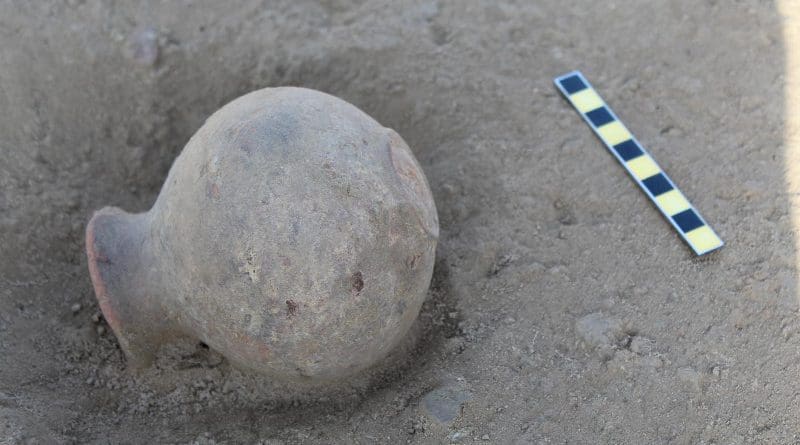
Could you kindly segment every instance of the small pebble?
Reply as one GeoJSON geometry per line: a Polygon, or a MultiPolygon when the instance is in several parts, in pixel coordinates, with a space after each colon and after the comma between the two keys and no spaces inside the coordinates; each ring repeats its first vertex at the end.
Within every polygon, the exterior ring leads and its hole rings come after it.
{"type": "Polygon", "coordinates": [[[98,324],[96,323],[100,323],[101,319],[101,316],[99,312],[97,312],[93,314],[91,318],[93,323],[98,324]]]}
{"type": "Polygon", "coordinates": [[[145,28],[137,31],[132,34],[129,39],[129,47],[130,55],[135,62],[144,66],[154,66],[158,60],[159,54],[158,34],[156,30],[152,28],[145,28]]]}
{"type": "Polygon", "coordinates": [[[489,441],[490,440],[490,436],[488,434],[484,434],[481,438],[481,440],[485,441],[489,441]]]}
{"type": "Polygon", "coordinates": [[[76,303],[71,306],[71,312],[74,314],[78,313],[81,309],[82,307],[80,303],[76,303]]]}
{"type": "Polygon", "coordinates": [[[589,348],[612,347],[623,341],[626,336],[624,323],[616,318],[604,315],[603,313],[596,312],[587,315],[579,319],[575,324],[575,330],[578,336],[589,348]]]}
{"type": "Polygon", "coordinates": [[[434,420],[442,424],[448,424],[461,414],[462,407],[472,396],[470,392],[456,385],[446,384],[435,389],[426,394],[422,400],[422,405],[425,412],[434,420]]]}
{"type": "Polygon", "coordinates": [[[457,431],[451,434],[450,433],[449,439],[451,443],[459,443],[468,436],[468,432],[463,430],[459,431],[457,431]]]}
{"type": "Polygon", "coordinates": [[[105,334],[106,330],[104,326],[98,326],[96,329],[97,334],[102,336],[103,335],[105,334]]]}

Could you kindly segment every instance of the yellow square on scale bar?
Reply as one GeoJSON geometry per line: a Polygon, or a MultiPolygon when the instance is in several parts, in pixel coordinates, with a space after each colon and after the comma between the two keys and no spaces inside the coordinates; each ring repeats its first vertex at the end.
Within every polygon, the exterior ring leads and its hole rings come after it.
{"type": "Polygon", "coordinates": [[[579,112],[584,113],[598,108],[604,105],[604,103],[598,94],[592,89],[588,88],[571,95],[570,98],[574,106],[579,112]]]}
{"type": "Polygon", "coordinates": [[[596,129],[598,133],[605,143],[612,147],[620,143],[632,138],[632,136],[624,126],[619,121],[615,120],[596,129]]]}
{"type": "Polygon", "coordinates": [[[723,245],[722,241],[706,224],[685,234],[686,239],[698,254],[701,254],[715,249],[723,245]]]}
{"type": "Polygon", "coordinates": [[[661,172],[659,168],[649,155],[645,154],[630,160],[626,164],[627,166],[633,174],[635,178],[641,181],[654,175],[661,172]]]}
{"type": "Polygon", "coordinates": [[[681,212],[690,208],[691,204],[688,201],[676,188],[655,197],[655,200],[664,212],[671,216],[681,212]]]}

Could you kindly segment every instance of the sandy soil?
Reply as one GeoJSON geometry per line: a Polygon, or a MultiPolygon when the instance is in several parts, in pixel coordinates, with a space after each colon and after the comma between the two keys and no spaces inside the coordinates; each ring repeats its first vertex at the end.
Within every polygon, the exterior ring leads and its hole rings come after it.
{"type": "Polygon", "coordinates": [[[144,2],[70,1],[0,2],[0,443],[720,443],[797,443],[800,439],[800,327],[791,198],[786,178],[784,18],[772,2],[697,0],[629,2],[326,1],[144,2]],[[432,291],[408,344],[383,366],[333,388],[291,388],[234,370],[214,352],[189,343],[164,349],[156,365],[138,376],[127,371],[116,341],[98,316],[83,254],[83,229],[92,210],[111,204],[133,211],[150,207],[173,158],[206,117],[224,103],[250,90],[277,84],[317,88],[350,101],[402,134],[427,172],[439,209],[442,233],[432,291]],[[704,261],[692,254],[551,85],[552,77],[579,67],[729,244],[704,261]]]}

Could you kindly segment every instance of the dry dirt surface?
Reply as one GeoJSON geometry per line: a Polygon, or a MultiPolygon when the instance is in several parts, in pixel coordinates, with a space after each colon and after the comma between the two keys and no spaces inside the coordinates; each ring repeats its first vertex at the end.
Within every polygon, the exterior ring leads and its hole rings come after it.
{"type": "Polygon", "coordinates": [[[795,247],[785,141],[786,18],[776,3],[762,1],[670,0],[646,2],[482,1],[200,1],[148,2],[71,0],[0,2],[0,443],[521,443],[784,444],[800,442],[800,331],[795,247]],[[108,204],[139,212],[152,205],[172,160],[208,115],[231,99],[255,89],[281,84],[316,88],[352,102],[405,137],[426,172],[439,209],[441,235],[432,290],[408,342],[384,364],[348,382],[316,388],[291,387],[238,371],[204,345],[180,343],[162,350],[156,365],[138,375],[130,372],[94,301],[83,249],[83,229],[92,211],[108,204]],[[552,78],[576,68],[582,71],[727,242],[727,247],[698,261],[551,84],[552,78]]]}

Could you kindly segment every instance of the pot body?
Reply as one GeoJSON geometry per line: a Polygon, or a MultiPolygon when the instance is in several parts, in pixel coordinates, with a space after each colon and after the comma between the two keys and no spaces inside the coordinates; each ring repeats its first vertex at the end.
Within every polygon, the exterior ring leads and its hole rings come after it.
{"type": "Polygon", "coordinates": [[[173,165],[153,209],[135,216],[111,207],[97,212],[87,228],[87,249],[91,275],[102,311],[134,366],[148,364],[156,347],[177,335],[188,335],[204,342],[240,366],[294,380],[332,380],[350,375],[382,359],[401,339],[416,318],[430,282],[438,236],[438,221],[432,195],[421,168],[402,138],[346,102],[323,93],[301,88],[268,88],[242,96],[215,112],[191,139],[173,165]]]}

